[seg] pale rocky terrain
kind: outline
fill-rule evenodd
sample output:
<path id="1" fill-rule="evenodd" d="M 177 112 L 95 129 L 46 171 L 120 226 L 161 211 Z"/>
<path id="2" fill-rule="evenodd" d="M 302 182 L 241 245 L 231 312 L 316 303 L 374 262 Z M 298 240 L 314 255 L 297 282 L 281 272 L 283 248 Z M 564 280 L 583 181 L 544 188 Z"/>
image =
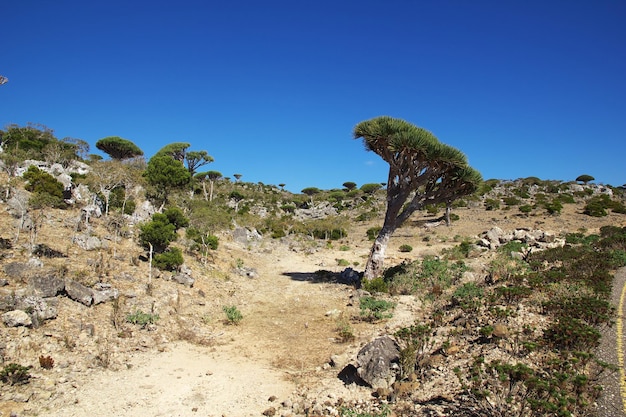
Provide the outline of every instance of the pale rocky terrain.
<path id="1" fill-rule="evenodd" d="M 105 283 L 119 290 L 119 303 L 110 301 L 88 307 L 61 295 L 56 297 L 58 316 L 37 326 L 2 327 L 0 341 L 4 363 L 14 362 L 32 366 L 29 384 L 2 388 L 0 395 L 0 416 L 183 416 L 338 415 L 341 404 L 375 410 L 380 400 L 373 398 L 371 388 L 341 382 L 337 375 L 367 342 L 417 321 L 432 309 L 420 296 L 398 296 L 393 299 L 397 304 L 391 319 L 374 323 L 351 319 L 359 314 L 357 290 L 352 286 L 325 280 L 316 271 L 342 272 L 337 259 L 347 259 L 357 271 L 363 269 L 371 244 L 364 231 L 382 220 L 353 224 L 346 238 L 330 243 L 292 238 L 277 240 L 263 237 L 243 243 L 227 232 L 220 234 L 220 247 L 206 265 L 186 254 L 186 266 L 195 280 L 192 287 L 169 280 L 171 274 L 150 272 L 146 262 L 136 261 L 143 252 L 133 240 L 115 238 L 104 227 L 105 218 L 94 219 L 94 234 L 102 237 L 104 248 L 86 251 L 71 243 L 76 212 L 52 210 L 47 212 L 38 240 L 67 254 L 68 258 L 41 259 L 42 264 L 27 270 L 22 278 L 8 277 L 0 267 L 0 277 L 8 282 L 0 290 L 3 297 L 26 291 L 29 277 L 43 270 L 66 270 L 67 277 Z M 626 215 L 614 214 L 597 219 L 582 214 L 581 204 L 566 204 L 559 216 L 538 215 L 525 218 L 507 210 L 487 211 L 481 207 L 455 209 L 460 218 L 449 226 L 424 227 L 432 218 L 419 215 L 395 233 L 388 250 L 387 266 L 440 253 L 442 249 L 457 245 L 459 237 L 475 238 L 495 226 L 509 232 L 518 228 L 546 230 L 558 236 L 575 231 L 597 232 L 602 225 L 626 226 Z M 421 388 L 424 399 L 448 396 L 456 387 L 453 379 L 433 379 L 437 382 Z M 4 250 L 0 265 L 16 262 L 29 263 L 25 235 L 13 248 Z M 160 315 L 158 322 L 143 329 L 119 319 L 139 309 Z M 0 237 L 13 239 L 16 220 L 8 214 L 5 203 L 0 203 Z M 465 279 L 484 280 L 489 251 L 482 256 L 467 261 L 471 268 Z M 226 324 L 222 306 L 237 306 L 244 317 L 238 326 Z M 336 329 L 341 322 L 349 322 L 356 339 L 343 344 Z M 54 367 L 48 370 L 40 368 L 38 358 L 43 355 L 54 358 Z M 403 244 L 410 244 L 414 250 L 404 254 L 397 249 Z M 117 329 L 112 324 L 116 315 L 120 324 Z"/>

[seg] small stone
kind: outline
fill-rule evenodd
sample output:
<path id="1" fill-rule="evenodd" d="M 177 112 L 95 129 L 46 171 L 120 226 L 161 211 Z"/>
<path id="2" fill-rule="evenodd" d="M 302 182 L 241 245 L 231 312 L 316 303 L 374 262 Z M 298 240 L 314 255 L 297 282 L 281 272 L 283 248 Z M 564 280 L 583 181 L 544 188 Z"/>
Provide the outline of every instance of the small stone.
<path id="1" fill-rule="evenodd" d="M 4 313 L 2 316 L 2 320 L 7 327 L 32 326 L 32 320 L 30 316 L 25 312 L 21 310 L 14 310 Z"/>
<path id="2" fill-rule="evenodd" d="M 274 416 L 276 413 L 276 409 L 273 407 L 271 407 L 267 409 L 261 413 L 266 416 Z"/>

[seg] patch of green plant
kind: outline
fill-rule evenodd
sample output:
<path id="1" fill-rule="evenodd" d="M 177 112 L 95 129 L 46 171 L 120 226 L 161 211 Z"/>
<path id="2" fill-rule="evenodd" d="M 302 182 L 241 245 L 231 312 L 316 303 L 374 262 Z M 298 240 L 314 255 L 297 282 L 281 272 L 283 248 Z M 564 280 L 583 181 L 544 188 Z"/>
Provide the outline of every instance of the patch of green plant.
<path id="1" fill-rule="evenodd" d="M 395 336 L 399 343 L 400 347 L 400 357 L 399 361 L 400 369 L 400 378 L 405 379 L 415 372 L 419 363 L 429 355 L 432 348 L 432 330 L 429 324 L 415 324 L 409 327 L 404 327 L 395 332 Z"/>
<path id="2" fill-rule="evenodd" d="M 172 271 L 177 271 L 184 262 L 182 252 L 179 248 L 175 247 L 171 247 L 164 252 L 155 254 L 152 261 L 153 266 L 161 270 Z"/>
<path id="3" fill-rule="evenodd" d="M 384 404 L 379 412 L 369 412 L 359 411 L 342 406 L 339 411 L 341 417 L 389 417 L 393 414 L 391 410 L 387 404 Z"/>
<path id="4" fill-rule="evenodd" d="M 556 321 L 544 331 L 544 338 L 548 344 L 557 349 L 564 349 L 572 351 L 588 351 L 598 346 L 601 336 L 600 332 L 593 326 L 587 324 L 583 321 L 579 319 L 566 316 L 560 316 Z"/>
<path id="5" fill-rule="evenodd" d="M 450 260 L 455 260 L 464 259 L 468 258 L 470 253 L 472 249 L 472 243 L 466 239 L 462 241 L 458 245 L 448 249 L 444 249 L 441 253 L 445 254 L 446 258 Z"/>
<path id="6" fill-rule="evenodd" d="M 484 206 L 487 211 L 494 211 L 499 209 L 500 207 L 500 201 L 492 198 L 486 198 L 484 202 Z"/>
<path id="7" fill-rule="evenodd" d="M 528 245 L 519 241 L 512 240 L 500 246 L 497 250 L 498 252 L 503 254 L 508 257 L 510 257 L 511 252 L 524 252 L 524 249 L 528 247 Z"/>
<path id="8" fill-rule="evenodd" d="M 223 306 L 223 311 L 226 315 L 226 323 L 229 324 L 234 325 L 238 325 L 241 321 L 243 319 L 243 315 L 242 314 L 236 306 Z"/>
<path id="9" fill-rule="evenodd" d="M 360 315 L 363 320 L 371 322 L 390 318 L 393 316 L 389 311 L 395 308 L 395 304 L 389 301 L 377 299 L 370 296 L 360 297 Z"/>
<path id="10" fill-rule="evenodd" d="M 29 370 L 32 368 L 29 366 L 23 366 L 19 364 L 15 363 L 9 363 L 3 367 L 3 368 L 0 372 L 0 379 L 1 381 L 10 385 L 20 385 L 25 384 L 29 382 L 31 377 Z"/>
<path id="11" fill-rule="evenodd" d="M 484 289 L 472 282 L 468 282 L 460 286 L 454 291 L 452 299 L 454 304 L 459 306 L 466 311 L 476 311 L 481 306 L 484 295 Z"/>
<path id="12" fill-rule="evenodd" d="M 521 202 L 521 200 L 515 197 L 504 197 L 503 199 L 504 203 L 508 206 L 516 206 L 520 204 Z"/>
<path id="13" fill-rule="evenodd" d="M 572 318 L 580 319 L 591 325 L 597 326 L 603 324 L 611 324 L 615 317 L 616 310 L 609 300 L 601 298 L 597 296 L 587 295 L 575 296 L 577 297 L 567 298 L 551 299 L 542 304 L 544 311 L 548 312 L 560 317 L 565 316 Z"/>
<path id="14" fill-rule="evenodd" d="M 350 264 L 351 263 L 347 260 L 342 258 L 340 259 L 336 259 L 338 267 L 339 266 L 349 266 Z"/>
<path id="15" fill-rule="evenodd" d="M 372 241 L 375 240 L 379 233 L 381 229 L 381 227 L 372 227 L 367 230 L 366 233 L 368 240 Z"/>
<path id="16" fill-rule="evenodd" d="M 159 319 L 159 314 L 146 313 L 141 310 L 137 310 L 133 313 L 127 315 L 126 320 L 129 323 L 141 326 L 143 329 L 150 324 L 155 324 Z"/>
<path id="17" fill-rule="evenodd" d="M 404 244 L 399 247 L 399 251 L 405 253 L 411 252 L 413 249 L 412 245 Z"/>
<path id="18" fill-rule="evenodd" d="M 526 214 L 530 213 L 533 209 L 533 206 L 528 204 L 525 204 L 518 207 L 518 208 L 521 213 Z"/>
<path id="19" fill-rule="evenodd" d="M 557 199 L 553 199 L 553 200 L 544 203 L 543 205 L 549 214 L 554 215 L 560 214 L 561 211 L 563 207 L 561 202 Z"/>
<path id="20" fill-rule="evenodd" d="M 373 293 L 389 293 L 389 288 L 388 284 L 383 277 L 377 277 L 372 279 L 362 279 L 361 284 L 362 288 L 366 291 Z"/>
<path id="21" fill-rule="evenodd" d="M 336 331 L 339 337 L 339 343 L 345 343 L 353 341 L 355 338 L 354 332 L 350 322 L 343 317 L 340 317 L 337 322 Z"/>
<path id="22" fill-rule="evenodd" d="M 516 286 L 501 286 L 494 289 L 494 293 L 497 299 L 501 299 L 508 304 L 514 304 L 518 303 L 523 299 L 530 297 L 533 292 L 531 288 L 524 286 Z"/>

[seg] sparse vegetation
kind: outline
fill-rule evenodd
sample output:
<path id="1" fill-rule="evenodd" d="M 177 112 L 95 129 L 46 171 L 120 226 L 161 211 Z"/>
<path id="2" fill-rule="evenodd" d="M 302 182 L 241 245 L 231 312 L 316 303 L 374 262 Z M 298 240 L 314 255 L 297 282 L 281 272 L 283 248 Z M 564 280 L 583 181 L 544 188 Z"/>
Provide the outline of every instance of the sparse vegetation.
<path id="1" fill-rule="evenodd" d="M 226 323 L 229 324 L 234 325 L 238 325 L 241 321 L 243 319 L 243 315 L 242 314 L 236 306 L 225 306 L 224 305 L 223 310 L 226 316 Z"/>

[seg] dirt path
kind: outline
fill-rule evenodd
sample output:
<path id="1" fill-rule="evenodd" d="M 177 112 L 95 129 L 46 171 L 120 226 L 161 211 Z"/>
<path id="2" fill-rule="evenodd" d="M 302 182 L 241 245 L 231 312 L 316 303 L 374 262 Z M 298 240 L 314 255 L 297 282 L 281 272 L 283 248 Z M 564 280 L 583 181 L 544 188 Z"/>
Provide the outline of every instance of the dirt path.
<path id="1" fill-rule="evenodd" d="M 316 256 L 288 255 L 282 249 L 258 258 L 249 254 L 245 259 L 247 265 L 258 269 L 258 278 L 234 277 L 228 282 L 231 286 L 229 301 L 240 308 L 244 318 L 239 326 L 226 326 L 219 322 L 214 323 L 218 337 L 212 346 L 198 346 L 183 342 L 167 343 L 160 348 L 133 354 L 126 362 L 128 370 L 94 370 L 63 390 L 63 395 L 50 402 L 48 410 L 42 410 L 38 415 L 42 417 L 58 416 L 60 411 L 67 417 L 91 416 L 96 417 L 122 416 L 127 417 L 162 416 L 258 416 L 271 407 L 280 409 L 282 402 L 300 398 L 304 386 L 312 398 L 322 398 L 328 394 L 354 398 L 360 395 L 366 397 L 370 394 L 366 389 L 361 393 L 343 386 L 336 376 L 338 371 L 325 365 L 333 354 L 348 357 L 351 351 L 356 351 L 360 340 L 356 340 L 354 345 L 340 344 L 335 341 L 337 316 L 344 310 L 353 288 L 343 285 L 312 280 L 315 270 L 332 261 L 327 254 Z"/>
<path id="2" fill-rule="evenodd" d="M 616 324 L 604 331 L 600 346 L 598 349 L 597 354 L 600 359 L 611 364 L 617 364 L 619 367 L 618 371 L 607 375 L 602 381 L 604 389 L 603 395 L 598 403 L 599 415 L 606 417 L 626 417 L 626 397 L 624 397 L 626 383 L 624 369 L 624 350 L 626 347 L 626 339 L 623 332 L 623 321 L 625 317 L 625 307 L 621 301 L 626 293 L 626 268 L 620 268 L 615 275 L 612 296 L 612 303 L 618 307 Z"/>

